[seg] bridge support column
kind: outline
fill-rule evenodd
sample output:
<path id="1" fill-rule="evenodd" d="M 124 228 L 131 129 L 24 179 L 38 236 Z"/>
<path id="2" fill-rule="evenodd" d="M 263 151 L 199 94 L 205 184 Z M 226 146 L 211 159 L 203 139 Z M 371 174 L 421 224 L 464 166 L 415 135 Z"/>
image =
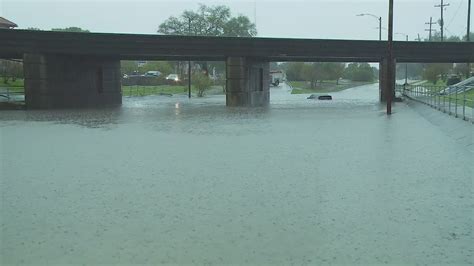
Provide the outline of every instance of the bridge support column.
<path id="1" fill-rule="evenodd" d="M 270 97 L 269 70 L 269 62 L 264 61 L 252 58 L 240 57 L 229 57 L 227 59 L 226 104 L 227 106 L 236 107 L 240 106 L 245 107 L 255 107 L 268 106 Z"/>
<path id="2" fill-rule="evenodd" d="M 391 74 L 392 79 L 391 81 L 387 80 L 389 79 L 389 62 L 388 58 L 383 58 L 381 62 L 380 60 L 379 67 L 379 92 L 380 100 L 381 102 L 385 102 L 387 101 L 390 87 L 389 86 L 389 82 L 391 82 L 395 85 L 395 74 L 394 72 L 392 76 Z M 395 97 L 395 92 L 396 91 L 392 90 L 392 99 L 396 98 Z M 393 72 L 396 68 L 395 67 L 395 62 L 393 62 Z"/>
<path id="3" fill-rule="evenodd" d="M 85 56 L 46 55 L 30 54 L 24 55 L 25 97 L 27 109 L 77 108 L 120 105 L 122 101 L 120 64 L 119 60 Z"/>

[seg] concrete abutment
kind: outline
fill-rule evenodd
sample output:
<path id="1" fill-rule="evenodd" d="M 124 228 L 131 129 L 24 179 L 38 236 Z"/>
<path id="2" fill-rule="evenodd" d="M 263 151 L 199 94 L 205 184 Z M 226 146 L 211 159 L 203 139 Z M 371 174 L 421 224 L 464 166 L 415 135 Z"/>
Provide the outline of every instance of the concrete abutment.
<path id="1" fill-rule="evenodd" d="M 226 105 L 230 107 L 257 107 L 268 106 L 270 99 L 269 62 L 267 61 L 246 57 L 228 57 L 226 61 L 227 76 L 226 93 Z"/>
<path id="2" fill-rule="evenodd" d="M 122 104 L 121 81 L 120 60 L 89 56 L 46 55 L 40 54 L 25 54 L 23 60 L 25 80 L 25 101 L 28 109 L 80 108 L 89 107 L 115 106 Z"/>

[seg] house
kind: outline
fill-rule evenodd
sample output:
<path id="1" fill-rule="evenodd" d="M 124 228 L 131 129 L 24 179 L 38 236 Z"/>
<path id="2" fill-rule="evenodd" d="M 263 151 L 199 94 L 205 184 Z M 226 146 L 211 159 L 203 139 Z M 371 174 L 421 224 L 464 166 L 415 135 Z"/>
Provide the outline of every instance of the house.
<path id="1" fill-rule="evenodd" d="M 12 29 L 16 27 L 18 27 L 18 25 L 2 17 L 0 17 L 0 29 Z"/>

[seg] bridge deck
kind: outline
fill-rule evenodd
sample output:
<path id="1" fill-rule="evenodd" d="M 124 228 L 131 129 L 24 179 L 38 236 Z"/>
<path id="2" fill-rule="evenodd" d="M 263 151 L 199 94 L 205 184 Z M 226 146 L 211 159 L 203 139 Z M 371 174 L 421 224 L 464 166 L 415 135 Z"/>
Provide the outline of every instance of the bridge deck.
<path id="1" fill-rule="evenodd" d="M 223 60 L 228 56 L 260 57 L 272 61 L 333 61 L 350 62 L 354 61 L 379 62 L 387 53 L 387 41 L 298 39 L 280 38 L 243 38 L 221 37 L 179 36 L 147 35 L 139 34 L 85 33 L 17 30 L 0 30 L 0 57 L 20 58 L 26 53 L 45 53 L 75 55 L 88 55 L 127 59 L 166 60 L 170 59 L 181 60 Z M 394 42 L 394 53 L 398 62 L 474 62 L 474 43 L 402 42 Z"/>

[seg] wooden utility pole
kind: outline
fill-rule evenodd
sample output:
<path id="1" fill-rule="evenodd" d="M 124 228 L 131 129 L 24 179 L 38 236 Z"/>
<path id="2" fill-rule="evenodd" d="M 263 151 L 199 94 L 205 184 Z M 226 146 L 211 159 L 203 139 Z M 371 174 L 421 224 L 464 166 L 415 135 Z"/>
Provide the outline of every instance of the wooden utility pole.
<path id="1" fill-rule="evenodd" d="M 191 74 L 192 70 L 191 65 L 191 60 L 188 60 L 188 98 L 191 98 Z M 191 17 L 189 17 L 188 26 L 189 35 L 191 35 Z"/>
<path id="2" fill-rule="evenodd" d="M 388 55 L 387 76 L 386 85 L 387 91 L 386 89 L 387 97 L 387 115 L 392 115 L 392 105 L 394 86 L 394 78 L 395 80 L 394 71 L 395 65 L 393 51 L 393 10 L 394 0 L 389 0 L 389 5 L 388 28 Z"/>
<path id="3" fill-rule="evenodd" d="M 444 7 L 446 7 L 450 5 L 451 4 L 444 4 L 444 1 L 442 0 L 441 1 L 440 5 L 435 5 L 435 7 L 439 7 L 441 11 L 441 18 L 439 24 L 440 24 L 441 36 L 441 40 L 443 43 L 444 39 Z"/>
<path id="4" fill-rule="evenodd" d="M 429 25 L 429 29 L 425 29 L 425 31 L 429 31 L 429 41 L 431 41 L 432 37 L 432 30 L 433 32 L 432 25 L 437 23 L 432 22 L 432 17 L 430 17 L 430 22 L 426 22 L 425 24 Z"/>
<path id="5" fill-rule="evenodd" d="M 470 24 L 471 6 L 471 0 L 469 0 L 468 3 L 468 9 L 467 26 L 467 30 L 466 41 L 469 42 L 470 42 Z M 467 64 L 467 74 L 466 78 L 469 78 L 471 73 L 471 66 L 469 61 Z"/>

